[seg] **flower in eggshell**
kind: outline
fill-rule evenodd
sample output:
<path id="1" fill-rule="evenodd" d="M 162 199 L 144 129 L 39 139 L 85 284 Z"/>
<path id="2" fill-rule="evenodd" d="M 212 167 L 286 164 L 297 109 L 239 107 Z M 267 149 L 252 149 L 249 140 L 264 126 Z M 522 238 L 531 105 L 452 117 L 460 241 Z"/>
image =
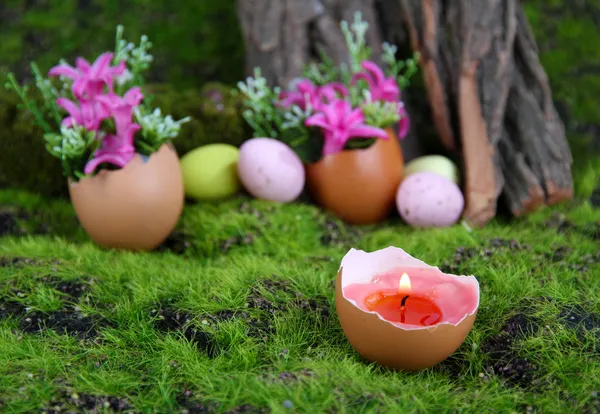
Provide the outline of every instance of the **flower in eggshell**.
<path id="1" fill-rule="evenodd" d="M 25 87 L 18 84 L 14 74 L 8 73 L 7 88 L 16 91 L 24 103 L 24 107 L 33 115 L 35 123 L 42 128 L 49 152 L 60 159 L 66 176 L 76 181 L 103 168 L 106 163 L 121 168 L 125 167 L 137 153 L 148 157 L 160 149 L 167 141 L 176 137 L 182 123 L 187 122 L 189 117 L 175 122 L 169 115 L 164 116 L 143 104 L 142 73 L 149 68 L 152 56 L 147 52 L 152 45 L 145 35 L 141 37 L 139 47 L 122 39 L 123 27 L 118 25 L 115 52 L 103 52 L 91 63 L 83 57 L 78 57 L 73 66 L 62 62 L 48 70 L 48 77 L 57 79 L 62 86 L 57 87 L 51 79 L 46 79 L 35 63 L 31 64 L 36 86 L 43 101 L 41 105 L 28 97 Z"/>
<path id="2" fill-rule="evenodd" d="M 308 79 L 300 79 L 294 84 L 294 89 L 287 91 L 282 91 L 279 96 L 280 103 L 283 107 L 287 108 L 293 105 L 297 105 L 300 109 L 305 110 L 309 107 L 313 110 L 320 110 L 325 105 L 334 101 L 340 96 L 344 98 L 348 96 L 348 89 L 341 83 L 335 82 L 322 86 L 317 86 Z"/>
<path id="3" fill-rule="evenodd" d="M 139 105 L 143 98 L 140 88 L 135 87 L 126 92 L 123 97 L 114 94 L 110 94 L 98 97 L 98 101 L 107 108 L 114 120 L 115 124 L 116 133 L 109 135 L 103 139 L 101 148 L 94 153 L 94 158 L 87 163 L 84 170 L 85 174 L 91 174 L 101 163 L 110 163 L 121 168 L 125 166 L 135 155 L 134 138 L 134 134 L 141 128 L 139 124 L 132 122 L 133 112 L 133 108 Z"/>
<path id="4" fill-rule="evenodd" d="M 115 77 L 124 73 L 126 69 L 126 62 L 122 61 L 115 66 L 109 66 L 115 55 L 111 52 L 105 52 L 99 56 L 92 65 L 85 59 L 81 57 L 77 58 L 75 67 L 65 64 L 61 64 L 54 67 L 48 73 L 49 76 L 63 76 L 69 78 L 73 81 L 72 90 L 74 96 L 79 100 L 93 100 L 104 92 L 104 87 L 108 88 L 110 93 L 113 93 L 113 82 Z"/>
<path id="5" fill-rule="evenodd" d="M 354 74 L 351 80 L 351 85 L 355 85 L 360 80 L 364 80 L 369 85 L 369 92 L 372 100 L 378 101 L 391 102 L 396 104 L 398 109 L 398 115 L 400 115 L 398 135 L 400 139 L 405 138 L 410 127 L 410 120 L 404 104 L 399 97 L 401 93 L 396 80 L 392 77 L 386 77 L 384 72 L 375 62 L 369 61 L 364 61 L 360 64 L 364 71 Z"/>
<path id="6" fill-rule="evenodd" d="M 245 82 L 239 82 L 237 86 L 243 97 L 244 110 L 242 115 L 254 131 L 254 137 L 271 137 L 290 145 L 306 164 L 313 164 L 323 157 L 343 151 L 370 147 L 376 138 L 387 139 L 388 129 L 397 126 L 399 139 L 405 138 L 411 124 L 399 90 L 407 86 L 410 78 L 418 68 L 415 58 L 400 62 L 396 57 L 397 48 L 384 43 L 381 59 L 385 66 L 385 70 L 371 59 L 372 50 L 366 46 L 365 34 L 369 24 L 362 20 L 361 12 L 357 12 L 353 24 L 342 20 L 341 27 L 349 54 L 349 63 L 335 66 L 334 60 L 326 57 L 319 63 L 313 63 L 304 68 L 302 77 L 291 79 L 286 90 L 282 91 L 279 87 L 270 87 L 267 79 L 261 75 L 261 68 L 255 68 L 253 77 L 248 77 Z M 362 140 L 351 141 L 350 138 L 362 138 Z"/>
<path id="7" fill-rule="evenodd" d="M 323 106 L 319 112 L 306 119 L 305 126 L 315 126 L 323 129 L 325 142 L 323 148 L 323 154 L 324 156 L 336 153 L 342 151 L 347 141 L 352 138 L 374 138 L 389 139 L 388 135 L 385 130 L 364 124 L 365 119 L 361 109 L 357 108 L 353 109 L 350 103 L 344 100 L 337 100 L 329 104 Z"/>

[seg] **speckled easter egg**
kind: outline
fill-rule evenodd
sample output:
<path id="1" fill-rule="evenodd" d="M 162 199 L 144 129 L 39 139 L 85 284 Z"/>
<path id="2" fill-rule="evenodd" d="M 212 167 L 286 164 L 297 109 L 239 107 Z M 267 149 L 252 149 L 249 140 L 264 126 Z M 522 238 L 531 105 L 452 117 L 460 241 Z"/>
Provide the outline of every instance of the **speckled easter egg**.
<path id="1" fill-rule="evenodd" d="M 456 165 L 449 159 L 441 155 L 426 155 L 414 159 L 408 163 L 406 165 L 404 169 L 404 176 L 407 177 L 413 174 L 421 172 L 430 172 L 439 174 L 457 184 L 459 183 L 459 171 Z"/>
<path id="2" fill-rule="evenodd" d="M 300 159 L 290 147 L 280 141 L 270 138 L 254 138 L 245 142 L 240 148 L 240 154 L 237 166 L 240 179 L 242 184 L 251 195 L 260 199 L 285 203 L 295 200 L 303 190 L 305 183 L 305 172 L 304 167 Z"/>
<path id="3" fill-rule="evenodd" d="M 438 174 L 429 172 L 419 172 L 406 177 L 399 186 L 396 198 L 396 203 L 399 213 L 406 223 L 415 227 L 445 227 L 453 225 L 460 219 L 464 206 L 464 198 L 460 189 L 455 183 Z"/>
<path id="4" fill-rule="evenodd" d="M 229 197 L 236 193 L 241 187 L 237 172 L 237 165 L 239 154 L 238 148 L 228 144 L 217 143 L 199 147 L 187 153 L 181 160 L 181 167 L 183 175 L 185 192 L 188 197 L 200 200 L 215 200 Z"/>

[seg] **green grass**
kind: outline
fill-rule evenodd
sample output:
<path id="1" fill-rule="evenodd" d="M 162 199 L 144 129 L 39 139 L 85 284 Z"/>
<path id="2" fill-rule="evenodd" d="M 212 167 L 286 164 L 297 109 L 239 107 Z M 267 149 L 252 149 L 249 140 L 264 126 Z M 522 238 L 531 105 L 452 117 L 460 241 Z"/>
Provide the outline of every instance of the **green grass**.
<path id="1" fill-rule="evenodd" d="M 579 148 L 575 173 L 578 201 L 515 220 L 500 219 L 472 233 L 462 226 L 417 232 L 395 220 L 362 230 L 341 225 L 311 205 L 295 204 L 280 206 L 244 198 L 187 206 L 177 233 L 175 252 L 130 253 L 103 250 L 92 243 L 78 225 L 69 202 L 51 201 L 21 192 L 0 189 L 0 211 L 28 212 L 19 223 L 24 235 L 0 238 L 0 412 L 118 411 L 163 412 L 261 412 L 396 412 L 502 412 L 600 412 L 600 285 L 599 244 L 589 225 L 600 221 L 600 211 L 585 201 L 600 184 L 600 157 L 580 157 L 587 150 Z M 373 250 L 393 244 L 426 261 L 457 273 L 476 274 L 481 286 L 480 313 L 465 343 L 454 355 L 437 367 L 416 373 L 393 372 L 363 361 L 347 342 L 335 316 L 333 281 L 342 257 L 351 247 Z M 566 1 L 529 1 L 526 6 L 542 50 L 541 59 L 551 79 L 555 98 L 568 106 L 571 123 L 596 123 L 598 78 L 585 69 L 597 62 L 598 49 L 578 40 L 598 36 L 588 9 L 577 12 L 558 7 Z M 193 58 L 214 62 L 188 76 L 166 73 L 170 81 L 197 82 L 219 72 L 218 46 L 200 41 L 205 48 Z M 19 29 L 47 32 L 61 26 L 53 37 L 64 38 L 76 25 L 64 26 L 64 20 L 27 12 Z M 91 25 L 94 29 L 79 42 L 93 46 L 111 39 L 95 32 L 114 29 L 104 23 L 118 14 L 112 1 Z M 198 36 L 187 36 L 188 46 L 164 49 L 172 39 L 151 36 L 159 49 L 171 50 L 166 59 L 187 60 L 189 47 L 198 48 Z M 145 8 L 140 19 L 138 11 L 125 17 L 126 28 L 147 27 L 157 10 Z M 9 29 L 0 47 L 18 61 L 23 47 Z M 560 21 L 540 8 L 542 4 L 570 15 Z M 207 18 L 204 25 L 182 25 L 197 34 L 215 26 Z M 576 136 L 570 131 L 572 145 L 586 147 L 589 136 Z M 72 42 L 62 42 L 62 50 L 70 53 L 82 48 Z M 179 18 L 199 20 L 196 13 L 179 13 Z M 162 34 L 163 20 L 151 26 Z M 169 65 L 178 70 L 187 64 Z"/>
<path id="2" fill-rule="evenodd" d="M 108 251 L 95 246 L 77 225 L 69 202 L 50 202 L 29 194 L 7 190 L 0 191 L 0 203 L 30 215 L 19 224 L 30 234 L 0 238 L 0 307 L 0 398 L 3 412 L 36 412 L 56 406 L 109 412 L 120 404 L 128 410 L 143 412 L 207 412 L 199 409 L 239 412 L 341 412 L 525 412 L 528 406 L 541 412 L 595 412 L 600 405 L 600 332 L 600 285 L 599 246 L 588 225 L 600 221 L 600 211 L 581 199 L 589 194 L 596 177 L 593 166 L 576 176 L 583 182 L 579 201 L 510 221 L 497 220 L 481 230 L 468 231 L 465 227 L 415 231 L 395 219 L 385 224 L 360 229 L 347 227 L 308 204 L 278 205 L 239 197 L 225 202 L 187 205 L 179 227 L 180 254 L 168 251 L 145 253 Z M 343 255 L 352 247 L 371 250 L 396 245 L 427 262 L 478 277 L 481 287 L 480 311 L 472 331 L 461 349 L 439 366 L 416 373 L 394 372 L 362 361 L 347 342 L 335 316 L 333 281 Z M 31 315 L 46 321 L 46 328 L 58 317 L 64 325 L 40 330 Z M 562 232 L 547 222 L 571 224 Z M 32 259 L 11 264 L 7 259 L 16 257 Z M 513 240 L 512 248 L 494 239 Z M 28 311 L 16 312 L 20 303 Z M 178 311 L 181 323 L 172 321 Z"/>

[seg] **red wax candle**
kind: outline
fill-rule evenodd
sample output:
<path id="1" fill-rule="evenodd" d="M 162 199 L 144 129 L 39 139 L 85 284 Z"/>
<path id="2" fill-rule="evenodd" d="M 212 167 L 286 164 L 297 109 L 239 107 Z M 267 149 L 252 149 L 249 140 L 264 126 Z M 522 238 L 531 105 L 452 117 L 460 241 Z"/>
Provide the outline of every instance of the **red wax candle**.
<path id="1" fill-rule="evenodd" d="M 439 307 L 432 301 L 426 297 L 410 294 L 406 294 L 395 291 L 386 290 L 373 293 L 365 299 L 365 304 L 370 311 L 375 311 L 383 318 L 391 322 L 397 322 L 415 325 L 426 326 L 430 326 L 439 322 L 442 317 L 442 313 Z"/>
<path id="2" fill-rule="evenodd" d="M 431 300 L 423 296 L 412 294 L 411 289 L 411 285 L 409 276 L 405 272 L 399 280 L 399 288 L 396 290 L 383 290 L 373 293 L 365 298 L 365 305 L 371 311 L 377 312 L 383 318 L 391 322 L 397 322 L 414 325 L 429 326 L 436 324 L 441 320 L 442 316 L 441 309 Z"/>

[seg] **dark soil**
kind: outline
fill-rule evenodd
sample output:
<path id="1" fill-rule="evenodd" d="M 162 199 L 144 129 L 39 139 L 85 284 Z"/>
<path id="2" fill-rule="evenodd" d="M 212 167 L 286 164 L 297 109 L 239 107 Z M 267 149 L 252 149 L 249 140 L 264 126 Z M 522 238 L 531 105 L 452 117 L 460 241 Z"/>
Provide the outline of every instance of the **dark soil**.
<path id="1" fill-rule="evenodd" d="M 306 317 L 313 318 L 315 323 L 318 320 L 327 320 L 330 316 L 331 312 L 329 303 L 327 298 L 323 296 L 311 298 L 307 298 L 300 292 L 294 289 L 290 281 L 278 279 L 274 274 L 273 278 L 261 280 L 252 287 L 247 299 L 247 309 L 259 310 L 258 315 L 255 311 L 247 320 L 250 326 L 249 336 L 263 338 L 265 341 L 273 331 L 273 322 L 277 314 L 295 309 L 301 309 Z M 273 300 L 264 296 L 262 292 L 268 292 L 277 298 L 277 300 Z"/>
<path id="2" fill-rule="evenodd" d="M 169 235 L 169 236 L 160 246 L 155 249 L 156 252 L 170 252 L 179 255 L 184 255 L 194 247 L 193 241 L 195 237 L 190 234 L 180 231 L 175 231 Z"/>
<path id="3" fill-rule="evenodd" d="M 111 322 L 99 315 L 85 315 L 75 303 L 89 291 L 91 281 L 66 281 L 50 276 L 45 276 L 40 279 L 40 282 L 57 290 L 65 296 L 66 302 L 61 310 L 49 312 L 33 311 L 28 311 L 26 299 L 21 301 L 0 299 L 0 318 L 13 317 L 18 321 L 19 329 L 24 333 L 37 333 L 51 330 L 81 339 L 94 339 L 99 336 L 101 327 L 114 326 Z M 25 298 L 30 294 L 13 288 L 13 293 L 20 298 Z"/>
<path id="4" fill-rule="evenodd" d="M 115 413 L 128 412 L 133 412 L 131 404 L 127 400 L 118 397 L 88 394 L 84 393 L 75 393 L 68 388 L 64 388 L 59 390 L 58 396 L 51 401 L 41 412 L 50 414 L 75 413 L 94 413 L 111 412 Z"/>
<path id="5" fill-rule="evenodd" d="M 185 414 L 211 414 L 215 413 L 219 411 L 220 404 L 217 402 L 203 402 L 199 401 L 195 396 L 193 391 L 184 387 L 183 392 L 175 399 L 181 408 L 178 413 Z"/>
<path id="6" fill-rule="evenodd" d="M 7 210 L 4 210 L 0 205 L 0 237 L 5 236 L 19 235 L 23 233 L 19 227 L 17 221 L 16 214 Z"/>
<path id="7" fill-rule="evenodd" d="M 220 249 L 222 253 L 226 253 L 233 247 L 241 246 L 250 245 L 254 242 L 256 236 L 252 233 L 247 233 L 243 235 L 234 236 L 222 241 L 220 244 Z"/>
<path id="8" fill-rule="evenodd" d="M 44 284 L 53 288 L 65 295 L 69 300 L 75 301 L 90 293 L 91 285 L 96 282 L 94 279 L 84 275 L 81 279 L 75 280 L 65 280 L 50 276 L 44 276 L 40 279 Z"/>
<path id="9" fill-rule="evenodd" d="M 591 205 L 595 207 L 600 207 L 600 188 L 596 188 L 592 193 L 590 200 Z"/>
<path id="10" fill-rule="evenodd" d="M 565 215 L 554 212 L 550 219 L 541 225 L 545 228 L 550 228 L 555 230 L 560 233 L 576 232 L 586 237 L 596 240 L 600 240 L 600 222 L 585 224 L 587 225 L 578 225 L 567 219 Z"/>
<path id="11" fill-rule="evenodd" d="M 219 353 L 219 347 L 213 335 L 198 329 L 194 325 L 194 316 L 187 312 L 170 308 L 164 308 L 159 307 L 150 311 L 150 315 L 155 319 L 155 325 L 158 330 L 165 332 L 177 332 L 181 334 L 190 342 L 196 345 L 198 349 L 204 352 L 211 358 L 215 358 Z"/>
<path id="12" fill-rule="evenodd" d="M 582 412 L 588 414 L 595 414 L 600 413 L 600 390 L 591 391 L 589 400 L 586 402 L 582 408 Z"/>
<path id="13" fill-rule="evenodd" d="M 441 267 L 441 270 L 447 273 L 460 274 L 460 273 L 464 274 L 469 273 L 465 265 L 466 265 L 471 258 L 479 257 L 488 260 L 496 254 L 501 253 L 505 255 L 507 251 L 516 252 L 523 250 L 530 250 L 530 246 L 519 242 L 513 239 L 509 240 L 497 238 L 489 240 L 486 246 L 476 248 L 472 247 L 465 247 L 461 246 L 457 247 L 453 256 L 451 259 L 445 261 Z"/>
<path id="14" fill-rule="evenodd" d="M 235 247 L 251 245 L 256 238 L 256 234 L 260 233 L 260 227 L 270 225 L 270 222 L 264 212 L 252 207 L 251 202 L 245 201 L 237 208 L 238 212 L 253 216 L 258 219 L 260 223 L 259 225 L 248 228 L 248 231 L 243 234 L 239 234 L 220 241 L 219 246 L 221 253 L 226 253 L 230 250 Z M 266 210 L 266 212 L 273 211 L 273 207 Z"/>
<path id="15" fill-rule="evenodd" d="M 224 412 L 224 414 L 266 414 L 271 412 L 268 408 L 263 408 L 248 404 L 244 404 L 233 408 Z"/>
<path id="16" fill-rule="evenodd" d="M 39 235 L 49 234 L 62 235 L 54 229 L 50 222 L 57 222 L 50 217 L 46 217 L 43 212 L 37 213 L 33 213 L 20 209 L 5 205 L 0 207 L 0 237 L 5 236 L 23 236 L 28 234 Z M 79 228 L 79 223 L 75 217 L 70 218 L 61 217 L 60 220 L 63 226 L 65 221 L 69 221 L 69 225 L 64 228 Z M 27 225 L 23 226 L 24 222 Z"/>
<path id="17" fill-rule="evenodd" d="M 0 319 L 6 318 L 12 316 L 19 316 L 25 313 L 25 306 L 18 302 L 12 301 L 6 301 L 0 300 Z"/>
<path id="18" fill-rule="evenodd" d="M 454 254 L 451 259 L 445 261 L 440 269 L 446 273 L 459 274 L 468 274 L 472 273 L 468 267 L 469 261 L 474 258 L 481 258 L 485 260 L 490 260 L 496 254 L 516 253 L 523 250 L 531 250 L 530 246 L 526 244 L 522 244 L 516 240 L 509 240 L 498 238 L 490 239 L 486 246 L 476 247 L 457 247 Z M 595 255 L 589 254 L 581 257 L 576 260 L 570 257 L 572 252 L 571 248 L 567 246 L 553 246 L 550 251 L 540 256 L 546 260 L 550 260 L 557 263 L 563 263 L 572 269 L 581 272 L 585 272 L 589 271 L 591 266 L 600 263 L 600 249 Z M 540 279 L 540 283 L 545 283 L 545 279 Z M 538 272 L 535 268 L 531 270 Z M 484 280 L 479 283 L 485 283 Z"/>
<path id="19" fill-rule="evenodd" d="M 16 267 L 31 266 L 37 266 L 45 264 L 52 264 L 57 265 L 61 264 L 60 260 L 53 260 L 49 262 L 47 261 L 45 262 L 41 260 L 29 258 L 21 257 L 10 257 L 0 256 L 0 267 L 7 267 L 12 266 Z"/>
<path id="20" fill-rule="evenodd" d="M 314 376 L 314 372 L 308 369 L 304 369 L 299 371 L 294 372 L 286 371 L 278 373 L 270 373 L 261 375 L 260 379 L 268 383 L 281 383 L 288 384 L 295 383 Z"/>
<path id="21" fill-rule="evenodd" d="M 245 201 L 239 205 L 238 211 L 241 213 L 251 215 L 257 218 L 264 225 L 269 225 L 270 223 L 266 215 L 261 211 L 253 207 L 250 202 Z M 266 212 L 270 212 L 275 211 L 273 207 L 266 209 Z"/>
<path id="22" fill-rule="evenodd" d="M 572 257 L 573 250 L 571 247 L 562 245 L 556 245 L 551 247 L 551 250 L 541 256 L 546 260 L 556 263 L 560 263 L 568 267 L 581 273 L 588 272 L 592 266 L 600 263 L 600 249 L 594 254 L 589 254 L 579 257 Z"/>
<path id="23" fill-rule="evenodd" d="M 463 344 L 458 350 L 451 355 L 446 359 L 440 363 L 431 368 L 433 372 L 439 372 L 452 378 L 459 380 L 462 376 L 469 368 L 470 364 L 468 360 L 461 359 L 459 356 L 463 351 L 464 347 L 468 346 L 467 344 Z"/>
<path id="24" fill-rule="evenodd" d="M 323 229 L 323 234 L 320 239 L 321 244 L 325 246 L 345 247 L 349 248 L 355 246 L 360 239 L 363 233 L 359 228 L 344 224 L 344 223 L 330 215 L 323 215 L 320 221 L 321 226 Z"/>
<path id="25" fill-rule="evenodd" d="M 338 402 L 345 407 L 351 412 L 381 412 L 382 401 L 384 397 L 384 393 L 373 393 L 367 392 L 360 394 L 348 394 L 343 390 L 339 390 L 341 395 L 338 399 Z M 328 410 L 330 414 L 339 413 L 338 409 Z"/>
<path id="26" fill-rule="evenodd" d="M 482 344 L 481 350 L 487 354 L 487 364 L 484 373 L 480 374 L 481 380 L 487 380 L 493 375 L 500 377 L 507 386 L 526 388 L 532 390 L 544 385 L 540 382 L 543 374 L 539 368 L 531 361 L 519 355 L 519 341 L 534 335 L 538 332 L 541 325 L 540 321 L 535 318 L 524 313 L 519 313 L 509 318 L 498 334 L 491 337 Z"/>
<path id="27" fill-rule="evenodd" d="M 219 402 L 208 402 L 202 401 L 196 396 L 192 390 L 184 388 L 183 392 L 176 399 L 181 408 L 177 411 L 182 414 L 214 414 L 212 413 L 222 412 L 226 414 L 240 414 L 244 413 L 249 414 L 266 414 L 270 412 L 270 410 L 266 408 L 262 408 L 247 404 L 238 406 L 224 412 Z"/>
<path id="28" fill-rule="evenodd" d="M 44 313 L 36 311 L 26 313 L 20 320 L 19 325 L 20 329 L 26 333 L 36 333 L 51 329 L 59 333 L 66 333 L 67 335 L 77 337 L 81 339 L 92 339 L 99 336 L 99 328 L 111 325 L 104 319 L 95 315 L 85 315 L 80 311 L 75 310 L 71 308 L 63 308 L 63 310 L 54 312 Z"/>
<path id="29" fill-rule="evenodd" d="M 171 305 L 157 306 L 151 312 L 151 316 L 160 318 L 155 322 L 158 329 L 165 331 L 181 331 L 190 341 L 194 334 L 189 327 L 195 319 L 209 324 L 212 329 L 218 329 L 218 322 L 225 322 L 235 318 L 246 323 L 248 327 L 246 334 L 250 337 L 266 342 L 274 331 L 274 320 L 280 314 L 297 309 L 303 310 L 302 314 L 311 319 L 311 323 L 327 320 L 331 314 L 331 310 L 328 299 L 324 296 L 311 298 L 305 297 L 302 293 L 295 290 L 289 281 L 280 279 L 275 274 L 273 277 L 264 279 L 257 282 L 252 286 L 246 300 L 245 308 L 241 310 L 237 309 L 227 309 L 209 314 L 195 316 L 187 312 L 174 309 Z M 214 340 L 211 334 L 195 332 L 196 338 L 200 335 L 200 348 L 208 347 L 210 350 L 214 344 Z M 217 351 L 207 351 L 211 354 L 217 356 Z M 268 296 L 275 296 L 275 300 Z"/>
<path id="30" fill-rule="evenodd" d="M 563 308 L 559 316 L 559 321 L 568 329 L 574 330 L 577 334 L 581 341 L 588 332 L 594 333 L 599 346 L 600 346 L 600 315 L 586 311 L 582 306 L 578 305 L 568 306 Z"/>

